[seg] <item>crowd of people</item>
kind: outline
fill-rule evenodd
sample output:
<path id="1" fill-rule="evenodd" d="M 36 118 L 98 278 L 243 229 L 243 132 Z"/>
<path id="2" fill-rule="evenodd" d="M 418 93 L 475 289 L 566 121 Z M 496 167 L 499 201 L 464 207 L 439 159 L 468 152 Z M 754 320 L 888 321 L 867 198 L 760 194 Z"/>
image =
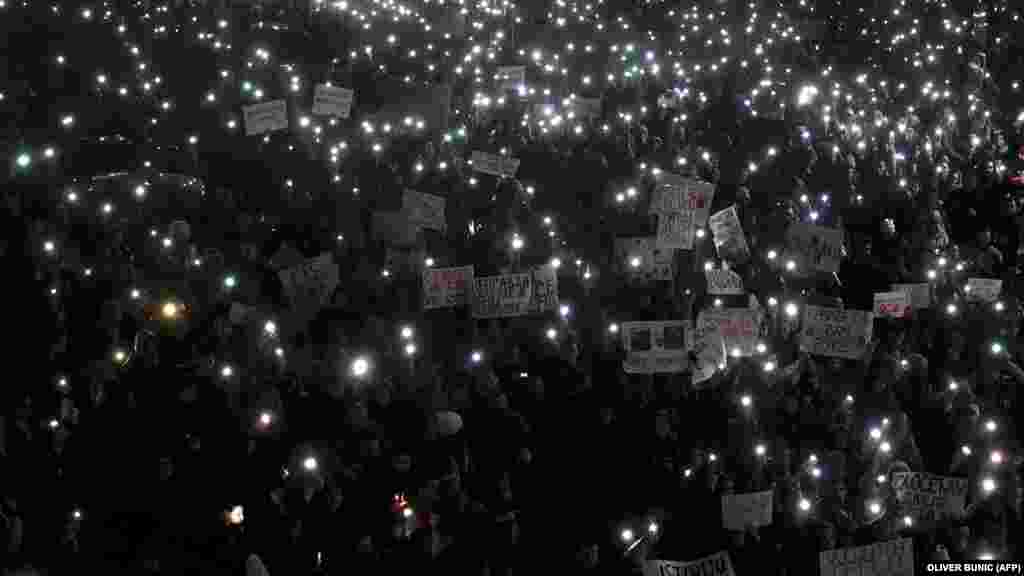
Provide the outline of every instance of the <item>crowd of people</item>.
<path id="1" fill-rule="evenodd" d="M 12 370 L 0 404 L 0 566 L 18 573 L 283 574 L 393 573 L 422 566 L 457 574 L 520 574 L 530 570 L 620 574 L 727 553 L 730 573 L 826 574 L 823 552 L 909 538 L 916 561 L 1020 558 L 1022 536 L 1019 428 L 1023 385 L 1018 253 L 1024 220 L 1017 180 L 1016 12 L 999 3 L 904 2 L 845 12 L 763 1 L 676 4 L 555 2 L 545 6 L 318 3 L 280 13 L 201 5 L 0 3 L 10 45 L 1 97 L 10 165 L 3 213 L 11 309 L 21 320 L 7 329 Z M 698 323 L 702 310 L 757 309 L 756 351 L 722 354 L 709 379 L 696 378 L 696 351 L 680 372 L 637 374 L 624 371 L 628 322 L 674 320 Z M 650 208 L 669 175 L 714 186 L 709 213 L 735 206 L 747 250 L 727 251 L 706 222 L 697 222 L 692 250 L 667 250 L 670 276 L 653 278 L 612 248 L 620 238 L 657 236 Z M 480 277 L 552 267 L 557 278 L 558 308 L 520 317 L 475 319 L 470 305 L 423 309 L 424 270 L 470 265 Z M 806 306 L 876 311 L 875 295 L 901 285 L 919 286 L 901 318 L 877 314 L 858 357 L 819 354 L 802 346 Z M 803 223 L 838 230 L 844 247 L 837 272 L 810 270 L 790 259 L 787 230 Z M 310 303 L 298 297 L 281 272 L 325 254 L 338 273 Z M 405 190 L 444 197 L 443 230 L 403 228 Z M 241 107 L 278 98 L 289 106 L 288 129 L 248 136 Z M 310 113 L 314 87 L 326 81 L 355 92 L 351 117 L 328 119 Z M 898 485 L 915 473 L 958 486 L 923 516 Z M 767 518 L 734 520 L 722 500 L 768 492 Z M 474 151 L 519 160 L 512 174 L 489 175 L 467 161 Z M 742 279 L 742 293 L 711 293 L 707 270 L 729 270 Z M 507 91 L 495 66 L 523 66 L 524 80 Z M 975 277 L 997 287 L 981 296 L 966 288 Z"/>

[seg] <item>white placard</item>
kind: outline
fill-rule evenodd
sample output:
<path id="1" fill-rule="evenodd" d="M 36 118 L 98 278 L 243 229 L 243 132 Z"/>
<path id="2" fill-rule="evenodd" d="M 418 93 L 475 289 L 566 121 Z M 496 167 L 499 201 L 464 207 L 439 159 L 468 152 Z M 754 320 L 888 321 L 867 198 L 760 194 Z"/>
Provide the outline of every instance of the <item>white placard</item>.
<path id="1" fill-rule="evenodd" d="M 915 284 L 892 284 L 892 291 L 902 291 L 907 293 L 910 306 L 913 310 L 923 310 L 929 308 L 931 304 L 931 288 L 929 284 L 925 283 L 919 283 Z"/>
<path id="2" fill-rule="evenodd" d="M 977 278 L 969 278 L 965 287 L 965 297 L 969 301 L 994 302 L 998 300 L 1001 293 L 1002 281 L 997 279 Z"/>
<path id="3" fill-rule="evenodd" d="M 749 308 L 713 308 L 701 311 L 698 316 L 698 320 L 703 332 L 711 331 L 719 337 L 727 353 L 735 357 L 746 357 L 756 354 L 757 343 L 760 335 L 760 323 L 761 315 L 758 310 Z"/>
<path id="4" fill-rule="evenodd" d="M 790 226 L 786 231 L 787 251 L 786 259 L 793 259 L 797 265 L 797 271 L 803 273 L 811 271 L 819 271 L 829 273 L 837 273 L 843 256 L 843 235 L 840 230 L 802 223 L 797 223 Z"/>
<path id="5" fill-rule="evenodd" d="M 908 537 L 896 540 L 882 542 L 865 546 L 824 551 L 819 553 L 820 569 L 820 576 L 914 576 L 914 563 L 913 542 Z"/>
<path id="6" fill-rule="evenodd" d="M 289 124 L 286 100 L 274 100 L 266 102 L 243 107 L 244 124 L 247 135 L 257 135 L 287 129 Z"/>
<path id="7" fill-rule="evenodd" d="M 916 521 L 930 523 L 959 515 L 965 507 L 968 482 L 966 478 L 939 476 L 921 472 L 893 472 L 891 489 L 895 492 L 900 508 L 901 515 L 909 515 Z"/>
<path id="8" fill-rule="evenodd" d="M 558 304 L 557 276 L 552 268 L 545 266 L 532 272 L 475 278 L 473 283 L 472 308 L 474 318 L 491 318 L 520 316 L 548 311 L 557 310 Z"/>
<path id="9" fill-rule="evenodd" d="M 668 172 L 660 176 L 653 193 L 649 213 L 658 215 L 658 236 L 659 246 L 668 249 L 692 249 L 696 229 L 704 226 L 707 221 L 711 203 L 714 196 L 714 186 L 708 183 L 682 177 Z"/>
<path id="10" fill-rule="evenodd" d="M 349 89 L 321 84 L 316 87 L 312 112 L 317 115 L 323 115 L 341 118 L 349 118 L 354 98 L 354 91 Z"/>
<path id="11" fill-rule="evenodd" d="M 440 196 L 422 193 L 407 189 L 403 194 L 403 210 L 411 222 L 423 228 L 444 232 L 446 228 L 446 218 L 445 214 L 446 200 Z"/>
<path id="12" fill-rule="evenodd" d="M 895 291 L 891 292 L 874 293 L 873 313 L 878 317 L 895 318 L 904 318 L 907 312 L 910 308 L 910 298 L 908 292 L 902 291 Z"/>
<path id="13" fill-rule="evenodd" d="M 474 274 L 473 266 L 427 269 L 422 272 L 423 308 L 428 310 L 432 309 L 462 306 L 467 304 L 473 286 Z"/>
<path id="14" fill-rule="evenodd" d="M 331 296 L 339 282 L 339 267 L 333 260 L 333 256 L 329 253 L 324 253 L 317 257 L 308 259 L 300 265 L 278 271 L 279 277 L 290 300 L 294 306 L 321 306 L 329 302 Z"/>
<path id="15" fill-rule="evenodd" d="M 474 151 L 471 155 L 470 161 L 474 170 L 479 172 L 501 177 L 514 177 L 520 165 L 520 160 L 489 153 L 478 151 Z"/>
<path id="16" fill-rule="evenodd" d="M 500 89 L 504 91 L 518 91 L 521 86 L 525 86 L 526 80 L 526 66 L 503 66 L 497 68 L 497 77 Z"/>
<path id="17" fill-rule="evenodd" d="M 665 560 L 647 560 L 644 566 L 644 576 L 735 576 L 728 553 L 723 551 L 710 556 L 687 562 L 681 562 Z"/>
<path id="18" fill-rule="evenodd" d="M 749 527 L 771 526 L 773 519 L 773 491 L 763 491 L 752 493 L 723 495 L 721 500 L 723 527 L 728 530 L 743 532 Z"/>
<path id="19" fill-rule="evenodd" d="M 673 269 L 673 251 L 659 248 L 655 237 L 642 237 L 638 238 L 616 238 L 615 243 L 615 256 L 626 275 L 633 279 L 662 281 L 672 279 Z"/>
<path id="20" fill-rule="evenodd" d="M 858 359 L 863 356 L 872 337 L 873 325 L 873 312 L 820 307 L 807 305 L 804 310 L 803 327 L 801 334 L 801 347 L 811 354 L 850 359 Z"/>
<path id="21" fill-rule="evenodd" d="M 741 295 L 745 293 L 742 277 L 730 270 L 720 269 L 705 270 L 708 293 L 714 295 Z"/>
<path id="22" fill-rule="evenodd" d="M 677 373 L 685 371 L 688 365 L 688 352 L 691 342 L 689 323 L 682 321 L 652 321 L 650 322 L 626 322 L 621 325 L 622 342 L 627 354 L 623 364 L 624 371 L 628 373 L 648 374 L 659 373 Z"/>
<path id="23" fill-rule="evenodd" d="M 749 256 L 749 249 L 735 205 L 710 216 L 707 224 L 711 230 L 718 253 L 721 258 L 736 261 L 743 261 Z"/>

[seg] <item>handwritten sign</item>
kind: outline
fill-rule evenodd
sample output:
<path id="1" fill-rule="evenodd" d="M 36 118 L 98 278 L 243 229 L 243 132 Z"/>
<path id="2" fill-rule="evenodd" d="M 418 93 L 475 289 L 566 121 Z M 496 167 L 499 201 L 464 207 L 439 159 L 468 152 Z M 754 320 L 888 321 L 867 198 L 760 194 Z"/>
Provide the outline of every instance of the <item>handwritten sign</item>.
<path id="1" fill-rule="evenodd" d="M 286 100 L 274 100 L 266 102 L 243 107 L 244 124 L 247 135 L 257 135 L 287 129 L 289 124 Z"/>
<path id="2" fill-rule="evenodd" d="M 474 170 L 479 172 L 501 177 L 514 177 L 519 168 L 520 162 L 518 159 L 478 151 L 474 151 L 471 155 L 470 161 Z"/>
<path id="3" fill-rule="evenodd" d="M 863 546 L 824 551 L 819 553 L 820 569 L 820 576 L 914 576 L 914 557 L 912 540 L 907 538 Z"/>
<path id="4" fill-rule="evenodd" d="M 772 524 L 773 510 L 773 491 L 767 491 L 742 494 L 722 495 L 722 511 L 723 527 L 728 530 L 741 532 L 752 526 L 767 526 Z"/>
<path id="5" fill-rule="evenodd" d="M 731 270 L 719 269 L 705 270 L 708 293 L 714 295 L 741 295 L 745 293 L 742 278 L 737 274 Z"/>
<path id="6" fill-rule="evenodd" d="M 691 371 L 691 379 L 694 386 L 699 387 L 705 382 L 711 379 L 714 374 L 726 360 L 726 352 L 724 342 L 717 323 L 707 318 L 702 311 L 698 317 L 695 327 L 693 339 L 694 354 L 696 362 Z"/>
<path id="7" fill-rule="evenodd" d="M 350 89 L 322 84 L 317 86 L 315 92 L 312 113 L 318 115 L 323 115 L 341 118 L 349 118 L 354 97 L 354 92 Z"/>
<path id="8" fill-rule="evenodd" d="M 286 294 L 295 307 L 305 306 L 319 307 L 327 303 L 339 283 L 339 269 L 331 254 L 325 253 L 317 257 L 309 259 L 300 265 L 284 269 L 278 272 Z"/>
<path id="9" fill-rule="evenodd" d="M 931 304 L 930 284 L 925 283 L 920 283 L 916 284 L 892 284 L 892 290 L 906 292 L 908 296 L 910 308 L 916 310 L 923 310 L 929 308 Z"/>
<path id="10" fill-rule="evenodd" d="M 707 224 L 711 230 L 718 253 L 721 258 L 736 261 L 745 260 L 749 255 L 749 249 L 735 205 L 710 216 Z"/>
<path id="11" fill-rule="evenodd" d="M 969 278 L 965 287 L 965 297 L 969 301 L 993 302 L 997 301 L 1001 293 L 1002 281 L 997 279 L 977 278 Z"/>
<path id="12" fill-rule="evenodd" d="M 408 190 L 403 193 L 403 211 L 410 222 L 423 228 L 444 232 L 446 228 L 446 220 L 445 213 L 446 201 L 444 197 Z"/>
<path id="13" fill-rule="evenodd" d="M 422 272 L 423 307 L 425 310 L 461 306 L 468 303 L 468 296 L 473 285 L 474 269 L 471 265 L 462 267 L 427 269 Z"/>
<path id="14" fill-rule="evenodd" d="M 876 317 L 899 318 L 903 318 L 910 308 L 909 301 L 909 293 L 902 291 L 895 291 L 893 292 L 874 293 L 874 300 L 873 309 Z"/>
<path id="15" fill-rule="evenodd" d="M 786 234 L 787 252 L 787 258 L 796 261 L 798 272 L 819 271 L 830 273 L 837 273 L 843 253 L 843 236 L 840 230 L 802 223 L 796 223 L 789 227 Z"/>
<path id="16" fill-rule="evenodd" d="M 473 284 L 472 309 L 474 318 L 490 318 L 520 316 L 558 309 L 557 275 L 551 267 L 543 267 L 529 273 L 511 274 L 496 276 L 475 278 Z"/>
<path id="17" fill-rule="evenodd" d="M 728 553 L 723 550 L 711 556 L 688 562 L 680 562 L 664 560 L 647 560 L 644 567 L 644 576 L 735 576 Z"/>
<path id="18" fill-rule="evenodd" d="M 655 237 L 640 237 L 638 238 L 616 238 L 615 243 L 615 256 L 627 276 L 634 279 L 650 281 L 656 281 L 671 280 L 673 273 L 673 251 L 659 248 Z"/>
<path id="19" fill-rule="evenodd" d="M 526 66 L 503 66 L 497 68 L 497 77 L 500 89 L 504 91 L 518 91 L 520 87 L 525 85 L 526 81 Z"/>
<path id="20" fill-rule="evenodd" d="M 930 523 L 960 514 L 964 510 L 968 482 L 966 478 L 947 477 L 918 472 L 893 472 L 891 488 L 896 494 L 902 514 L 912 516 L 916 521 Z"/>
<path id="21" fill-rule="evenodd" d="M 692 213 L 682 212 L 678 213 L 662 213 L 657 216 L 657 243 L 658 247 L 665 250 L 692 249 Z"/>
<path id="22" fill-rule="evenodd" d="M 658 237 L 661 247 L 668 249 L 692 249 L 696 229 L 706 224 L 715 187 L 708 183 L 686 178 L 673 174 L 662 174 L 654 190 L 649 212 L 658 215 Z"/>
<path id="23" fill-rule="evenodd" d="M 801 337 L 801 347 L 812 354 L 849 359 L 857 359 L 862 357 L 872 336 L 873 324 L 873 312 L 820 307 L 809 305 L 805 307 Z"/>
<path id="24" fill-rule="evenodd" d="M 681 321 L 657 321 L 653 322 L 627 322 L 622 324 L 623 345 L 628 355 L 622 364 L 625 372 L 637 374 L 670 373 L 677 373 L 685 371 L 688 365 L 688 352 L 691 336 L 688 323 Z"/>
<path id="25" fill-rule="evenodd" d="M 712 308 L 701 312 L 697 319 L 704 331 L 711 331 L 719 336 L 728 354 L 738 357 L 750 356 L 755 354 L 760 331 L 760 314 L 758 310 L 749 308 Z"/>

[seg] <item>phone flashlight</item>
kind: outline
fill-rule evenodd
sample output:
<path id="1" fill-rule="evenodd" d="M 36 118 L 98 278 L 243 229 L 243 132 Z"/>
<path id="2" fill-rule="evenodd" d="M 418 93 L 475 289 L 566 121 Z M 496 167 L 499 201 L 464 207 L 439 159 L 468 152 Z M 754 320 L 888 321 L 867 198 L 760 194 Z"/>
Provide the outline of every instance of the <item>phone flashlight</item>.
<path id="1" fill-rule="evenodd" d="M 981 485 L 982 489 L 985 494 L 990 494 L 995 491 L 997 486 L 995 481 L 992 477 L 988 477 L 983 479 Z"/>
<path id="2" fill-rule="evenodd" d="M 310 456 L 303 460 L 303 467 L 306 471 L 311 472 L 315 472 L 318 468 L 318 463 L 315 457 Z"/>
<path id="3" fill-rule="evenodd" d="M 798 506 L 800 511 L 805 513 L 811 510 L 811 501 L 806 498 L 800 498 Z"/>
<path id="4" fill-rule="evenodd" d="M 986 431 L 990 433 L 994 433 L 997 429 L 998 428 L 997 423 L 993 420 L 989 419 L 985 424 L 985 427 Z"/>
<path id="5" fill-rule="evenodd" d="M 632 529 L 626 528 L 621 531 L 620 537 L 623 542 L 627 544 L 632 543 L 635 537 L 634 533 Z"/>

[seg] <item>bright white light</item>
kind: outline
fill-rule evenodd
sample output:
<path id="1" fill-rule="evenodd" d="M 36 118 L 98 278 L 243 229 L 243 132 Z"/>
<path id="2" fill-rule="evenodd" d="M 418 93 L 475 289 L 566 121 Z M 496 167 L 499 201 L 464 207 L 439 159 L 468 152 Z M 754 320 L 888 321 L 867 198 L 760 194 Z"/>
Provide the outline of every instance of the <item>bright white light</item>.
<path id="1" fill-rule="evenodd" d="M 367 359 L 363 357 L 358 357 L 352 362 L 351 367 L 352 374 L 357 377 L 363 377 L 368 373 L 369 369 L 369 363 Z"/>

